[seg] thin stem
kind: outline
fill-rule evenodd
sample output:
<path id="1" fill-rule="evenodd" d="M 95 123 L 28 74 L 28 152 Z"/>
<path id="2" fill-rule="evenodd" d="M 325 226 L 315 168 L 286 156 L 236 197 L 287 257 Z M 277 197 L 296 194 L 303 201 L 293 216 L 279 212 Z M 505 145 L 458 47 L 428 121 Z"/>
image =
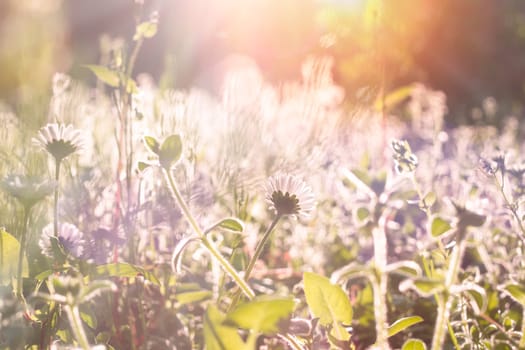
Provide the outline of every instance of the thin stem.
<path id="1" fill-rule="evenodd" d="M 461 348 L 456 337 L 452 326 L 450 322 L 450 321 L 447 320 L 447 328 L 452 342 L 456 350 L 461 350 Z"/>
<path id="2" fill-rule="evenodd" d="M 525 349 L 525 308 L 524 306 L 522 311 L 521 318 L 521 336 L 519 346 L 520 349 Z"/>
<path id="3" fill-rule="evenodd" d="M 387 287 L 387 276 L 384 271 L 387 263 L 387 242 L 385 233 L 383 227 L 376 227 L 373 229 L 374 253 L 374 263 L 375 271 L 374 278 L 371 279 L 373 292 L 374 308 L 374 314 L 376 326 L 376 339 L 375 346 L 380 349 L 390 349 L 388 341 L 387 301 L 386 303 Z"/>
<path id="4" fill-rule="evenodd" d="M 224 258 L 212 241 L 204 234 L 194 218 L 178 189 L 171 173 L 168 169 L 162 168 L 173 195 L 187 220 L 192 228 L 202 241 L 202 245 L 205 246 L 212 255 L 219 263 L 224 270 L 230 275 L 248 298 L 249 299 L 253 299 L 256 295 L 243 278 L 240 277 L 238 273 L 228 260 Z"/>
<path id="5" fill-rule="evenodd" d="M 136 60 L 138 56 L 138 54 L 143 44 L 144 40 L 145 39 L 141 38 L 137 42 L 130 56 L 126 73 L 126 77 L 127 79 L 131 78 Z M 126 85 L 127 85 L 127 81 L 126 80 Z M 125 86 L 126 89 L 128 87 L 126 86 Z"/>
<path id="6" fill-rule="evenodd" d="M 78 308 L 76 305 L 65 305 L 65 310 L 69 320 L 72 331 L 81 348 L 85 350 L 89 350 L 90 348 L 89 342 L 82 326 L 81 320 Z"/>
<path id="7" fill-rule="evenodd" d="M 58 211 L 59 181 L 60 171 L 61 159 L 55 159 L 55 178 L 56 184 L 55 182 L 54 197 L 54 236 L 58 238 Z"/>
<path id="8" fill-rule="evenodd" d="M 432 218 L 432 214 L 430 208 L 430 206 L 425 202 L 425 198 L 415 175 L 415 172 L 411 172 L 410 178 L 417 193 L 421 204 L 423 205 L 423 209 L 426 215 L 426 217 L 429 222 Z M 440 250 L 443 252 L 445 251 L 445 248 L 441 240 L 437 240 L 437 244 L 438 244 Z"/>
<path id="9" fill-rule="evenodd" d="M 453 296 L 449 292 L 456 280 L 460 267 L 465 245 L 465 239 L 458 241 L 451 254 L 447 271 L 445 278 L 445 291 L 436 296 L 438 303 L 438 313 L 435 325 L 431 350 L 441 350 L 443 346 L 448 322 L 453 301 Z"/>
<path id="10" fill-rule="evenodd" d="M 16 294 L 19 299 L 23 299 L 23 281 L 22 277 L 23 269 L 23 261 L 25 254 L 27 236 L 27 232 L 30 214 L 31 208 L 26 206 L 24 209 L 24 224 L 21 236 L 20 243 L 17 271 L 17 281 Z"/>
<path id="11" fill-rule="evenodd" d="M 253 269 L 262 252 L 265 245 L 274 229 L 281 218 L 281 215 L 277 215 L 272 222 L 257 245 L 255 252 L 250 261 L 246 269 L 244 277 L 245 281 L 249 281 L 248 280 Z"/>
<path id="12" fill-rule="evenodd" d="M 502 180 L 501 184 L 500 182 L 495 174 L 494 173 L 494 178 L 497 185 L 502 195 L 505 202 L 505 203 L 512 213 L 515 218 L 516 221 L 521 232 L 518 233 L 518 236 L 522 242 L 523 243 L 525 244 L 525 228 L 519 215 L 517 212 L 516 207 L 515 205 L 511 203 L 504 190 L 504 178 L 502 175 Z"/>
<path id="13" fill-rule="evenodd" d="M 281 217 L 281 215 L 277 215 L 267 229 L 262 238 L 259 242 L 257 246 L 254 254 L 250 260 L 245 272 L 244 276 L 244 280 L 247 282 L 255 265 L 261 254 L 266 243 L 277 224 Z M 238 289 L 234 294 L 232 298 L 232 302 L 230 306 L 231 311 L 238 303 L 241 295 Z"/>

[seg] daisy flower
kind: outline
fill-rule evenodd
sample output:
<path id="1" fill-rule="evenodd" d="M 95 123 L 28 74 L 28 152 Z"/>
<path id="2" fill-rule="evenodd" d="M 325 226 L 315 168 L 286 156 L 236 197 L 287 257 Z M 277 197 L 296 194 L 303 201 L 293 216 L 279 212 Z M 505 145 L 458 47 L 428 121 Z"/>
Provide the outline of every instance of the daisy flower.
<path id="1" fill-rule="evenodd" d="M 278 216 L 296 216 L 307 217 L 315 207 L 315 199 L 311 187 L 306 184 L 303 180 L 293 175 L 280 173 L 270 177 L 266 185 L 266 199 L 270 206 L 270 209 L 274 211 Z"/>
<path id="2" fill-rule="evenodd" d="M 0 186 L 5 192 L 19 200 L 22 205 L 27 208 L 31 208 L 35 204 L 40 201 L 53 192 L 56 186 L 55 182 L 47 180 L 43 180 L 35 177 L 20 175 L 10 175 L 0 182 Z"/>
<path id="3" fill-rule="evenodd" d="M 82 233 L 75 225 L 68 223 L 60 223 L 58 230 L 58 235 L 56 238 L 67 255 L 70 255 L 76 258 L 81 258 L 84 252 L 85 241 Z M 42 253 L 48 257 L 54 258 L 54 248 L 52 240 L 55 239 L 53 224 L 49 224 L 43 229 L 41 238 L 39 241 L 39 245 L 42 250 Z"/>
<path id="4" fill-rule="evenodd" d="M 81 131 L 77 129 L 74 129 L 72 125 L 66 125 L 54 123 L 51 123 L 40 129 L 37 135 L 33 140 L 34 144 L 46 150 L 59 162 L 73 153 L 79 150 L 83 147 L 83 141 L 81 135 Z"/>

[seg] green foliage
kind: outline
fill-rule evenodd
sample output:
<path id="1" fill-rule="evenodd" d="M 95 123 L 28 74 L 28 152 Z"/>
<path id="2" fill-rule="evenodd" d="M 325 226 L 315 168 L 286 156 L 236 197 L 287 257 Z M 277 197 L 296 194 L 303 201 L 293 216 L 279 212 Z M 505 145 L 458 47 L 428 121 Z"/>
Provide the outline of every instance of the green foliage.
<path id="1" fill-rule="evenodd" d="M 104 66 L 94 65 L 85 65 L 85 67 L 92 71 L 96 76 L 97 78 L 106 84 L 112 87 L 119 87 L 120 83 L 120 80 L 119 73 L 108 68 Z"/>
<path id="2" fill-rule="evenodd" d="M 12 278 L 16 278 L 18 258 L 19 258 L 20 244 L 17 239 L 7 232 L 6 232 L 4 228 L 0 227 L 0 285 L 5 285 L 10 283 Z M 22 274 L 24 277 L 28 277 L 28 264 L 27 257 L 23 257 L 23 267 Z"/>
<path id="3" fill-rule="evenodd" d="M 404 343 L 402 349 L 400 350 L 426 350 L 427 348 L 425 344 L 425 343 L 420 340 L 416 339 L 409 339 Z"/>
<path id="4" fill-rule="evenodd" d="M 148 21 L 143 22 L 138 25 L 137 25 L 135 34 L 133 38 L 134 41 L 141 40 L 139 39 L 146 38 L 151 38 L 155 36 L 157 32 L 158 26 L 157 19 L 153 19 Z"/>
<path id="5" fill-rule="evenodd" d="M 131 278 L 135 277 L 142 276 L 151 282 L 158 285 L 160 284 L 159 280 L 155 276 L 155 275 L 141 267 L 137 266 L 127 263 L 112 263 L 108 264 L 100 265 L 95 268 L 94 275 L 95 278 L 120 277 L 124 277 Z"/>
<path id="6" fill-rule="evenodd" d="M 523 285 L 514 283 L 508 283 L 499 288 L 511 297 L 517 302 L 523 306 L 521 307 L 525 307 L 525 288 Z"/>
<path id="7" fill-rule="evenodd" d="M 158 156 L 160 165 L 164 168 L 168 169 L 175 163 L 179 160 L 182 154 L 182 141 L 180 135 L 171 135 L 166 138 L 161 145 L 154 137 L 148 136 L 144 136 L 144 140 L 145 144 L 150 151 Z M 144 163 L 141 167 L 145 169 L 144 162 L 141 163 Z"/>
<path id="8" fill-rule="evenodd" d="M 99 65 L 84 65 L 84 67 L 88 68 L 98 79 L 106 84 L 111 87 L 116 88 L 120 88 L 126 81 L 126 92 L 130 93 L 134 93 L 138 91 L 137 85 L 134 80 L 126 76 L 122 73 L 118 71 L 112 70 L 107 67 Z"/>
<path id="9" fill-rule="evenodd" d="M 445 233 L 449 231 L 452 227 L 448 221 L 438 216 L 434 216 L 436 217 L 432 218 L 430 231 L 431 230 L 432 237 L 438 237 Z"/>
<path id="10" fill-rule="evenodd" d="M 220 228 L 231 232 L 238 233 L 242 233 L 244 230 L 244 223 L 240 220 L 236 218 L 226 218 L 217 222 L 208 228 L 204 230 L 204 234 L 208 233 L 217 228 Z"/>
<path id="11" fill-rule="evenodd" d="M 388 93 L 384 98 L 384 102 L 382 98 L 380 97 L 377 98 L 374 104 L 374 108 L 378 111 L 380 111 L 384 108 L 386 110 L 390 110 L 403 101 L 409 98 L 413 90 L 413 85 L 403 86 L 398 88 L 393 91 Z M 384 107 L 383 104 L 384 103 Z"/>
<path id="12" fill-rule="evenodd" d="M 341 287 L 333 284 L 325 277 L 309 272 L 304 272 L 303 279 L 306 301 L 314 317 L 318 317 L 321 325 L 333 328 L 337 340 L 348 340 L 350 336 L 343 325 L 350 325 L 352 321 L 353 310 L 348 297 Z"/>
<path id="13" fill-rule="evenodd" d="M 253 346 L 251 347 L 243 341 L 235 328 L 223 325 L 224 321 L 226 320 L 226 316 L 222 313 L 214 306 L 210 305 L 207 310 L 204 319 L 204 337 L 207 350 L 244 350 L 253 349 Z"/>
<path id="14" fill-rule="evenodd" d="M 439 292 L 443 291 L 445 287 L 442 280 L 434 280 L 426 278 L 417 278 L 413 279 L 408 279 L 404 281 L 400 285 L 400 291 L 406 291 L 410 289 L 415 290 L 420 296 L 427 297 L 431 296 Z"/>
<path id="15" fill-rule="evenodd" d="M 160 145 L 159 143 L 154 137 L 150 136 L 144 136 L 144 140 L 145 144 L 150 151 L 157 155 L 159 154 L 160 149 Z"/>
<path id="16" fill-rule="evenodd" d="M 87 349 L 104 344 L 109 349 L 326 349 L 471 349 L 518 349 L 525 345 L 525 291 L 523 201 L 525 193 L 525 171 L 520 156 L 490 155 L 490 150 L 508 144 L 514 150 L 524 148 L 512 122 L 501 130 L 469 129 L 444 129 L 445 95 L 416 84 L 402 87 L 376 100 L 378 91 L 370 91 L 370 100 L 351 118 L 346 107 L 324 97 L 337 89 L 329 72 L 334 68 L 323 60 L 305 62 L 302 80 L 282 89 L 260 81 L 264 94 L 243 75 L 241 86 L 225 80 L 224 93 L 218 98 L 199 90 L 160 90 L 140 76 L 140 88 L 132 77 L 141 45 L 158 32 L 157 17 L 136 24 L 132 46 L 111 40 L 102 43 L 101 65 L 84 66 L 110 89 L 93 90 L 60 74 L 53 80 L 53 98 L 35 110 L 17 110 L 16 125 L 3 124 L 0 160 L 8 169 L 28 176 L 8 176 L 2 182 L 0 224 L 9 228 L 0 232 L 0 348 L 48 348 L 54 345 Z M 29 149 L 29 140 L 40 125 L 25 122 L 26 115 L 72 123 L 92 137 L 85 152 L 64 162 L 60 185 L 48 182 L 47 159 Z M 314 188 L 316 205 L 310 217 L 277 218 L 268 201 L 275 203 L 273 186 L 287 189 L 280 194 L 299 206 Z M 56 220 L 77 225 L 76 232 L 56 232 L 44 250 L 43 227 Z M 272 177 L 271 173 L 292 171 L 305 176 L 305 184 L 292 177 Z M 60 188 L 56 216 L 45 197 Z M 367 6 L 368 26 L 373 26 L 374 8 L 383 1 L 373 0 Z M 12 112 L 1 104 L 0 122 L 5 122 Z M 482 154 L 481 172 L 474 171 L 476 158 Z M 390 143 L 386 136 L 407 138 Z M 482 118 L 488 116 L 489 106 L 483 105 Z M 387 116 L 377 117 L 377 110 L 389 111 Z M 168 135 L 164 140 L 143 134 Z M 158 179 L 159 167 L 167 182 Z M 16 276 L 19 261 L 23 278 Z M 48 130 L 51 140 L 59 131 Z M 75 258 L 68 252 L 79 247 Z M 368 128 L 358 128 L 362 118 Z M 24 212 L 12 197 L 23 203 Z M 263 183 L 271 177 L 280 181 Z"/>
<path id="17" fill-rule="evenodd" d="M 227 218 L 222 220 L 218 223 L 218 227 L 234 232 L 238 232 L 239 233 L 244 231 L 244 224 L 239 219 L 233 218 Z"/>
<path id="18" fill-rule="evenodd" d="M 236 325 L 238 327 L 269 335 L 281 332 L 287 328 L 292 313 L 295 305 L 293 299 L 289 297 L 260 296 L 248 302 L 239 305 L 227 315 L 226 320 L 227 323 Z"/>
<path id="19" fill-rule="evenodd" d="M 393 324 L 389 326 L 388 333 L 389 337 L 390 337 L 414 325 L 423 321 L 423 318 L 419 316 L 409 316 L 411 317 L 406 317 L 396 320 Z"/>
<path id="20" fill-rule="evenodd" d="M 164 141 L 160 147 L 158 151 L 159 161 L 162 167 L 168 169 L 175 163 L 180 159 L 182 152 L 182 143 L 180 135 L 169 135 Z"/>

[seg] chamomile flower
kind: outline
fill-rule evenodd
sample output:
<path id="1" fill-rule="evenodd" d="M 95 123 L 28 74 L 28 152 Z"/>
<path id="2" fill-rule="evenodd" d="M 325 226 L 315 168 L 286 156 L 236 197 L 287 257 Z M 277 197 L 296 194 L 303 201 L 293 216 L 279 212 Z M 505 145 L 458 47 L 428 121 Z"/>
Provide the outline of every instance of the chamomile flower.
<path id="1" fill-rule="evenodd" d="M 266 186 L 266 199 L 270 206 L 270 209 L 280 216 L 298 216 L 307 217 L 315 207 L 315 199 L 311 187 L 306 184 L 303 180 L 293 175 L 281 173 L 278 173 L 269 179 Z"/>
<path id="2" fill-rule="evenodd" d="M 74 129 L 72 125 L 68 125 L 53 123 L 51 123 L 40 129 L 37 135 L 33 140 L 34 144 L 46 150 L 59 162 L 65 158 L 81 149 L 83 146 L 83 142 L 80 130 Z"/>
<path id="3" fill-rule="evenodd" d="M 0 186 L 5 192 L 14 197 L 26 208 L 30 208 L 35 204 L 40 201 L 53 192 L 56 185 L 54 181 L 44 180 L 34 177 L 21 175 L 10 175 L 0 182 Z"/>
<path id="4" fill-rule="evenodd" d="M 63 223 L 59 225 L 58 231 L 58 235 L 55 239 L 53 224 L 49 224 L 43 229 L 41 238 L 38 242 L 43 254 L 51 258 L 55 258 L 55 249 L 63 248 L 65 254 L 78 258 L 83 257 L 85 242 L 82 232 L 74 225 L 69 223 Z M 54 246 L 53 242 L 54 238 L 58 244 L 62 247 Z"/>

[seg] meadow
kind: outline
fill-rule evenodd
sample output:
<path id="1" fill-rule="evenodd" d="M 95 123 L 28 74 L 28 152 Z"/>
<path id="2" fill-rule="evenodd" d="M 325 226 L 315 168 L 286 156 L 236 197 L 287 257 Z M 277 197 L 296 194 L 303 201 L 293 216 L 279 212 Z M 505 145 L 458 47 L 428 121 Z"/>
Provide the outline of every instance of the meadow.
<path id="1" fill-rule="evenodd" d="M 523 126 L 518 117 L 502 114 L 495 99 L 487 98 L 475 111 L 475 125 L 446 127 L 447 101 L 444 93 L 417 83 L 380 94 L 377 100 L 362 104 L 348 103 L 343 89 L 333 81 L 331 56 L 311 57 L 301 64 L 301 79 L 277 84 L 268 82 L 254 64 L 239 65 L 226 72 L 217 95 L 197 87 L 181 90 L 164 88 L 148 74 L 133 75 L 135 60 L 143 42 L 156 34 L 156 17 L 138 24 L 129 58 L 116 55 L 110 65 L 84 65 L 98 81 L 95 87 L 58 71 L 50 82 L 51 97 L 15 111 L 8 103 L 0 105 L 0 349 L 380 349 L 525 349 L 525 259 Z M 497 128 L 486 121 L 501 120 Z"/>

